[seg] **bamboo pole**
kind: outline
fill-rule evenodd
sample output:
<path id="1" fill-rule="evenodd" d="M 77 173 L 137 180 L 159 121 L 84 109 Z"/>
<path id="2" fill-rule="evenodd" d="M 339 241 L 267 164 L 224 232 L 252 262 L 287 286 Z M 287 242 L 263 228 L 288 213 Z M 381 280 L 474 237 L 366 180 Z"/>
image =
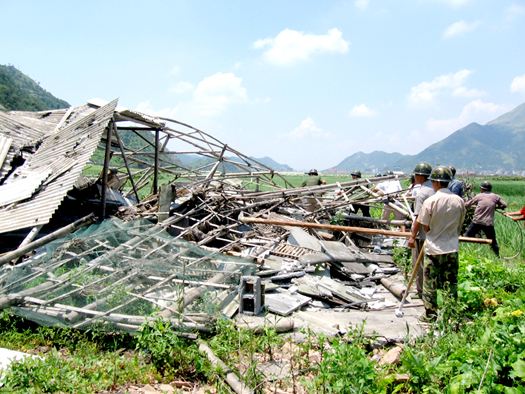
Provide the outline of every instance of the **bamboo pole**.
<path id="1" fill-rule="evenodd" d="M 254 392 L 251 388 L 247 387 L 227 366 L 222 360 L 215 355 L 210 347 L 203 341 L 199 339 L 199 350 L 205 354 L 214 367 L 219 367 L 225 374 L 225 380 L 235 393 L 240 394 L 253 394 Z"/>
<path id="2" fill-rule="evenodd" d="M 249 217 L 250 218 L 240 217 L 239 220 L 244 223 L 263 224 L 282 226 L 303 227 L 308 228 L 329 230 L 333 231 L 354 232 L 358 233 L 395 236 L 406 238 L 411 238 L 411 232 L 405 232 L 389 230 L 365 228 L 361 227 L 356 227 L 314 223 L 306 222 L 277 220 L 265 219 Z M 486 244 L 492 244 L 492 239 L 485 239 L 459 236 L 459 241 L 464 242 Z"/>

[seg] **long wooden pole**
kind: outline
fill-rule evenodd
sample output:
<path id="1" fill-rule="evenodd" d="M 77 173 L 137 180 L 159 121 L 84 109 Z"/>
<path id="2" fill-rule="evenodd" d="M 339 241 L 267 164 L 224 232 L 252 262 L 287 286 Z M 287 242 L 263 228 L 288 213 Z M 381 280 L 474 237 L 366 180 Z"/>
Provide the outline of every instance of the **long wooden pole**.
<path id="1" fill-rule="evenodd" d="M 387 235 L 408 238 L 411 236 L 411 232 L 405 232 L 389 230 L 367 228 L 335 225 L 296 221 L 274 220 L 249 217 L 239 217 L 239 220 L 244 223 L 264 224 L 282 226 L 302 227 L 309 228 L 330 230 L 334 231 L 353 232 L 366 234 Z M 487 244 L 492 244 L 492 239 L 485 239 L 459 236 L 459 241 L 464 242 Z"/>

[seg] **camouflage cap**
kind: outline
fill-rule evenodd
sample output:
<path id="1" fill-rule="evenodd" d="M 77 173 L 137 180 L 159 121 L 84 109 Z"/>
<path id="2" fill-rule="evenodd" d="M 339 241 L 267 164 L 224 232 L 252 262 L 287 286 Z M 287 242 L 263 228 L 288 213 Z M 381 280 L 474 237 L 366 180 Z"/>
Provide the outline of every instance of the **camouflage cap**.
<path id="1" fill-rule="evenodd" d="M 480 189 L 488 191 L 491 191 L 492 189 L 492 185 L 491 183 L 487 181 L 483 181 L 480 185 Z"/>
<path id="2" fill-rule="evenodd" d="M 429 178 L 431 181 L 450 182 L 452 179 L 452 173 L 448 167 L 443 166 L 439 166 L 435 168 L 434 168 Z"/>
<path id="3" fill-rule="evenodd" d="M 431 172 L 432 172 L 432 168 L 430 164 L 425 162 L 420 162 L 422 163 L 417 164 L 414 169 L 414 173 L 415 175 L 419 175 L 430 176 Z"/>

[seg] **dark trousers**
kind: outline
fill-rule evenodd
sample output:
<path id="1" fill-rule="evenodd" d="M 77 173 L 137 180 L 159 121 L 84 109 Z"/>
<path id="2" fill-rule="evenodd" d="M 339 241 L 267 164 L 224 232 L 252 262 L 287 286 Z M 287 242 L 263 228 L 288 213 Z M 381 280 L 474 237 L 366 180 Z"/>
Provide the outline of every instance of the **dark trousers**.
<path id="1" fill-rule="evenodd" d="M 482 231 L 488 239 L 492 239 L 492 243 L 491 245 L 492 249 L 497 256 L 499 256 L 499 247 L 496 239 L 496 235 L 494 226 L 490 226 L 472 222 L 467 229 L 465 235 L 467 237 L 474 237 Z"/>
<path id="2" fill-rule="evenodd" d="M 453 298 L 457 298 L 457 283 L 459 263 L 457 251 L 452 253 L 437 255 L 425 255 L 424 277 L 423 288 L 423 300 L 427 317 L 436 316 L 438 307 L 437 300 L 437 294 L 438 290 L 448 290 Z"/>

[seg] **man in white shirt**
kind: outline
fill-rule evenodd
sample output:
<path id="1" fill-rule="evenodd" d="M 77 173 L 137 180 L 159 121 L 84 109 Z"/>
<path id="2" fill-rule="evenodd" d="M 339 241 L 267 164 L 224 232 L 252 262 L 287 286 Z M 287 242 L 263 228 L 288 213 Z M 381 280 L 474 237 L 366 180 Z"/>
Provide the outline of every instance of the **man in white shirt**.
<path id="1" fill-rule="evenodd" d="M 418 216 L 417 220 L 424 229 L 426 233 L 423 293 L 423 300 L 425 308 L 424 320 L 434 320 L 437 315 L 437 290 L 448 290 L 453 297 L 457 297 L 457 278 L 459 265 L 458 256 L 460 234 L 465 215 L 465 207 L 463 199 L 451 192 L 447 187 L 452 178 L 449 167 L 439 166 L 434 169 L 430 177 L 435 194 L 429 197 L 424 201 Z"/>

